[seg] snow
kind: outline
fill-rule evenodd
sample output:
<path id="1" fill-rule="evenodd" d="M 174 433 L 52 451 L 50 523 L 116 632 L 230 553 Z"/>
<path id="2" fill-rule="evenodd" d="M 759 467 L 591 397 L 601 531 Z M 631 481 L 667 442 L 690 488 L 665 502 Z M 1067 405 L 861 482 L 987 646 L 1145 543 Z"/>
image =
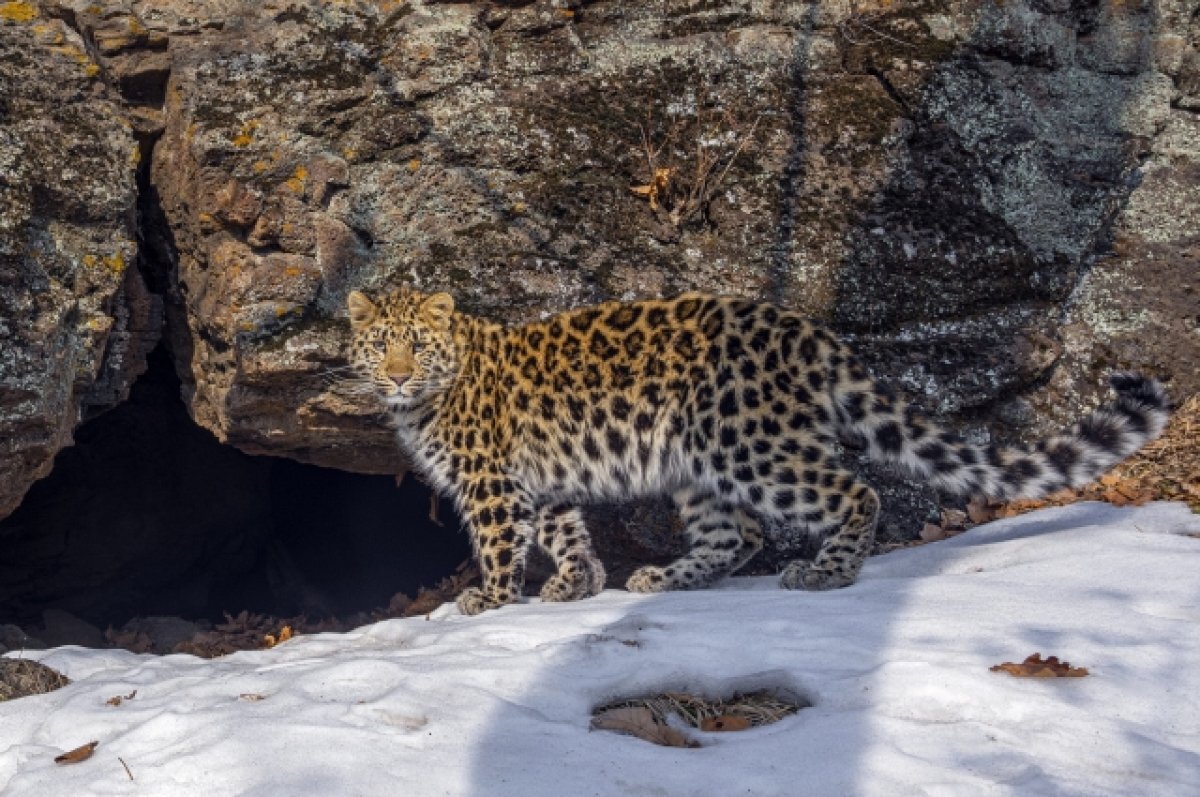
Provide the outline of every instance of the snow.
<path id="1" fill-rule="evenodd" d="M 1176 503 L 1133 508 L 1080 503 L 981 526 L 953 539 L 873 558 L 856 586 L 828 593 L 784 592 L 769 578 L 734 578 L 717 590 L 649 596 L 613 590 L 574 604 L 527 603 L 468 618 L 445 605 L 428 617 L 381 622 L 350 633 L 299 637 L 277 647 L 213 660 L 67 648 L 25 654 L 67 673 L 76 682 L 60 691 L 0 704 L 0 790 L 6 797 L 72 795 L 343 795 L 521 797 L 768 795 L 1200 795 L 1200 538 L 1200 518 Z M 699 734 L 701 749 L 668 748 L 587 727 L 594 704 L 669 689 L 719 696 L 760 686 L 807 696 L 815 705 L 773 725 L 727 734 Z M 1036 650 L 1090 669 L 1089 678 L 1020 679 L 988 670 L 995 663 L 1020 660 Z M 101 744 L 84 763 L 56 766 L 54 756 L 93 739 Z M 137 696 L 114 707 L 105 701 L 137 689 Z"/>

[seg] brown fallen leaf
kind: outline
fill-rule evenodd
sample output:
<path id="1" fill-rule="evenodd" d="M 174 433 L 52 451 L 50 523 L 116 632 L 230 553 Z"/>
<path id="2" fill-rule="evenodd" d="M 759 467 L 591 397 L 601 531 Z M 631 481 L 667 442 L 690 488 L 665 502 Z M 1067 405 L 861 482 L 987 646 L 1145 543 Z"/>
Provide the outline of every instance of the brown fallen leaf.
<path id="1" fill-rule="evenodd" d="M 63 765 L 82 762 L 90 758 L 98 745 L 98 741 L 93 741 L 57 756 L 54 760 L 57 764 Z"/>
<path id="2" fill-rule="evenodd" d="M 1051 656 L 1043 660 L 1039 653 L 1034 653 L 1026 658 L 1021 664 L 1007 662 L 992 666 L 989 670 L 1006 672 L 1016 677 L 1034 677 L 1045 678 L 1068 677 L 1083 677 L 1089 674 L 1088 669 L 1072 667 L 1069 662 L 1061 661 L 1055 656 Z"/>
<path id="3" fill-rule="evenodd" d="M 664 746 L 692 748 L 700 747 L 698 743 L 690 739 L 680 731 L 657 721 L 650 710 L 642 707 L 621 707 L 607 710 L 594 716 L 591 723 L 592 729 L 607 730 L 633 735 L 650 742 Z"/>
<path id="4" fill-rule="evenodd" d="M 703 719 L 700 724 L 700 730 L 708 732 L 723 732 L 740 731 L 745 730 L 751 727 L 751 721 L 745 717 L 734 714 L 727 714 Z"/>
<path id="5" fill-rule="evenodd" d="M 122 696 L 118 695 L 108 699 L 105 704 L 116 707 L 121 705 L 121 703 L 127 700 L 131 700 L 135 698 L 137 693 L 136 689 L 127 695 Z"/>
<path id="6" fill-rule="evenodd" d="M 288 625 L 284 625 L 278 636 L 270 634 L 264 635 L 264 647 L 271 648 L 292 638 L 293 636 L 293 629 Z"/>
<path id="7" fill-rule="evenodd" d="M 655 168 L 650 184 L 630 187 L 630 192 L 647 198 L 652 210 L 656 210 L 659 206 L 659 197 L 666 193 L 670 181 L 675 170 L 674 168 Z"/>
<path id="8" fill-rule="evenodd" d="M 243 693 L 239 695 L 239 699 L 251 702 L 257 702 L 265 699 L 264 695 L 257 693 Z"/>

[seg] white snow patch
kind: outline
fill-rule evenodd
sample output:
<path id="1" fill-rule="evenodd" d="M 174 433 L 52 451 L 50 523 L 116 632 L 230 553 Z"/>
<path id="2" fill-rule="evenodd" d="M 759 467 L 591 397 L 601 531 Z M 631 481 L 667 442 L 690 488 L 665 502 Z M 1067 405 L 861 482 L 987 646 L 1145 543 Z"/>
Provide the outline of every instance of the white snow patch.
<path id="1" fill-rule="evenodd" d="M 271 650 L 241 653 L 214 661 L 68 648 L 26 654 L 64 672 L 76 682 L 57 692 L 0 704 L 0 790 L 6 797 L 74 795 L 412 795 L 559 797 L 563 795 L 757 795 L 1200 795 L 1200 544 L 1200 519 L 1174 503 L 1124 509 L 1081 503 L 990 524 L 950 540 L 874 558 L 854 587 L 827 593 L 783 592 L 769 578 L 733 579 L 717 590 L 644 597 L 614 590 L 575 604 L 526 603 L 468 619 L 446 605 L 427 618 L 383 622 L 348 633 L 300 637 Z M 773 725 L 738 733 L 699 735 L 703 749 L 664 749 L 633 738 L 588 730 L 591 707 L 607 700 L 667 689 L 719 694 L 765 686 L 803 693 L 816 705 Z M 1022 659 L 1036 650 L 1091 669 L 1088 678 L 1045 681 L 988 672 L 991 664 Z M 55 754 L 92 740 L 101 742 L 91 760 L 66 767 L 53 764 Z M 137 696 L 115 708 L 104 701 L 137 689 Z"/>

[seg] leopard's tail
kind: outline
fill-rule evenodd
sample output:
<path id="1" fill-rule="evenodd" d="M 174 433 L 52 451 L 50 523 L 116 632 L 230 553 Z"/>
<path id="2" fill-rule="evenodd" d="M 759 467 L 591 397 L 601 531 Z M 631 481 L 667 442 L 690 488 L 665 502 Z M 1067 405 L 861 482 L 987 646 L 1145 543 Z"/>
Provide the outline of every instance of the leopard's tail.
<path id="1" fill-rule="evenodd" d="M 995 499 L 1036 498 L 1064 488 L 1086 485 L 1161 433 L 1169 415 L 1169 400 L 1162 386 L 1154 379 L 1131 373 L 1116 373 L 1110 379 L 1117 398 L 1058 435 L 1029 446 L 974 445 L 955 433 L 940 429 L 886 389 L 876 386 L 866 395 L 854 388 L 854 379 L 834 381 L 833 397 L 840 432 L 865 440 L 872 459 L 890 461 L 939 488 L 961 495 L 982 495 Z"/>

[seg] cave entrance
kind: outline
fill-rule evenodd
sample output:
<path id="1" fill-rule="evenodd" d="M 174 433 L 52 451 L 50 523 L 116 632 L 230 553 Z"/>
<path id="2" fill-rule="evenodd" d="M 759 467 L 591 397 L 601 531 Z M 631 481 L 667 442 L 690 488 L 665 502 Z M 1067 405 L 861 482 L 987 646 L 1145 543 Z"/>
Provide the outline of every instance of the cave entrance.
<path id="1" fill-rule="evenodd" d="M 279 617 L 349 617 L 387 606 L 392 595 L 434 585 L 470 556 L 469 545 L 450 504 L 442 501 L 434 521 L 429 490 L 413 477 L 398 486 L 392 477 L 358 475 L 280 459 L 247 455 L 218 441 L 188 417 L 169 354 L 160 346 L 150 357 L 148 371 L 134 384 L 128 401 L 78 427 L 75 444 L 59 453 L 51 474 L 33 486 L 16 512 L 0 522 L 0 622 L 36 628 L 47 610 L 62 610 L 99 628 L 120 627 L 133 617 L 164 616 L 213 621 L 242 610 Z"/>

